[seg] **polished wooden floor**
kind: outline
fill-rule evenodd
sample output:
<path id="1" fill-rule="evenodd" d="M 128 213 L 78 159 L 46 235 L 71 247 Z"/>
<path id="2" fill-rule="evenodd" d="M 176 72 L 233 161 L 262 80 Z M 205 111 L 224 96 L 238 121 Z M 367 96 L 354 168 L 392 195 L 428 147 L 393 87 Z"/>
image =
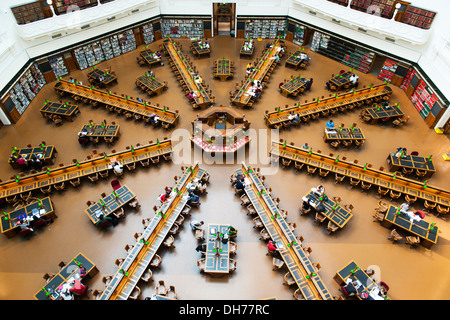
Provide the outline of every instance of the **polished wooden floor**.
<path id="1" fill-rule="evenodd" d="M 362 267 L 377 265 L 381 271 L 381 279 L 390 286 L 389 296 L 393 299 L 448 299 L 450 295 L 450 245 L 450 228 L 446 217 L 438 218 L 431 213 L 425 219 L 440 225 L 439 243 L 430 249 L 422 247 L 412 249 L 402 241 L 393 245 L 388 239 L 389 230 L 372 221 L 372 215 L 379 199 L 374 192 L 364 193 L 359 189 L 352 190 L 347 182 L 336 186 L 333 178 L 321 180 L 318 175 L 310 176 L 304 171 L 297 175 L 293 169 L 285 170 L 279 169 L 275 175 L 266 174 L 267 185 L 273 189 L 273 194 L 281 199 L 281 208 L 289 211 L 287 220 L 298 224 L 294 234 L 303 236 L 305 245 L 312 248 L 311 260 L 322 265 L 320 272 L 322 280 L 333 295 L 339 295 L 338 286 L 333 279 L 334 274 L 353 259 Z M 272 272 L 272 259 L 266 255 L 266 244 L 259 240 L 259 234 L 230 186 L 229 176 L 240 164 L 214 164 L 202 163 L 201 167 L 207 169 L 211 176 L 208 194 L 202 197 L 202 207 L 192 210 L 192 217 L 186 221 L 175 241 L 176 248 L 172 250 L 161 249 L 162 263 L 160 268 L 153 271 L 154 282 L 138 284 L 142 290 L 141 299 L 153 295 L 157 280 L 164 280 L 167 285 L 175 285 L 179 299 L 262 299 L 275 296 L 279 299 L 292 300 L 295 288 L 282 285 L 286 269 Z M 104 232 L 97 229 L 84 212 L 87 200 L 97 200 L 102 193 L 110 190 L 111 177 L 95 185 L 86 182 L 78 189 L 69 187 L 64 192 L 51 195 L 58 217 L 55 222 L 39 231 L 30 239 L 0 237 L 0 300 L 18 299 L 30 300 L 44 283 L 43 275 L 47 272 L 57 273 L 59 261 L 72 259 L 80 251 L 98 265 L 99 273 L 86 283 L 93 289 L 103 289 L 102 277 L 116 272 L 115 259 L 125 257 L 125 244 L 134 242 L 133 233 L 143 231 L 142 219 L 153 215 L 152 209 L 164 187 L 174 185 L 173 176 L 181 174 L 181 164 L 165 163 L 148 169 L 138 168 L 135 173 L 125 172 L 120 181 L 135 192 L 142 205 L 138 213 L 128 209 L 126 218 L 114 228 Z M 168 90 L 156 97 L 147 100 L 180 111 L 180 121 L 175 130 L 154 129 L 144 124 L 126 120 L 123 116 L 113 115 L 102 109 L 94 110 L 80 103 L 81 115 L 73 122 L 66 122 L 58 128 L 48 122 L 38 113 L 45 100 L 59 99 L 53 89 L 53 83 L 47 85 L 37 96 L 17 124 L 0 129 L 1 148 L 0 178 L 4 181 L 17 172 L 6 162 L 13 146 L 36 145 L 42 141 L 55 145 L 59 153 L 55 166 L 60 163 L 69 164 L 73 158 L 84 159 L 95 147 L 98 151 L 123 150 L 128 146 L 170 136 L 178 129 L 191 130 L 191 123 L 197 112 L 193 111 L 169 67 L 153 67 L 157 78 L 168 82 Z M 401 89 L 392 85 L 393 94 L 390 102 L 397 102 L 411 119 L 406 126 L 397 128 L 365 124 L 359 119 L 357 110 L 334 116 L 335 123 L 350 125 L 355 122 L 365 131 L 367 141 L 360 150 L 351 149 L 334 151 L 322 141 L 326 118 L 280 133 L 280 137 L 298 146 L 307 141 L 313 148 L 369 163 L 376 167 L 385 166 L 388 153 L 399 147 L 405 147 L 410 151 L 417 150 L 422 155 L 432 155 L 437 171 L 428 184 L 450 189 L 448 162 L 443 161 L 441 155 L 449 150 L 449 141 L 447 136 L 437 134 L 429 128 Z M 347 67 L 306 49 L 313 60 L 305 71 L 295 71 L 284 67 L 285 56 L 275 71 L 260 100 L 249 110 L 241 110 L 252 123 L 250 128 L 267 130 L 263 117 L 265 111 L 329 94 L 325 89 L 325 81 L 332 75 Z M 189 56 L 216 97 L 216 105 L 229 105 L 229 91 L 244 78 L 247 60 L 239 60 L 239 51 L 242 40 L 219 35 L 211 40 L 211 58 L 194 59 L 189 51 L 189 40 L 180 40 L 185 54 Z M 206 226 L 210 223 L 230 223 L 238 229 L 237 270 L 233 273 L 223 277 L 213 277 L 199 272 L 195 261 L 201 257 L 194 249 L 198 244 L 188 225 L 190 219 L 204 220 Z M 312 217 L 299 215 L 300 198 L 317 184 L 323 184 L 329 196 L 340 196 L 344 204 L 353 203 L 353 218 L 344 229 L 331 236 L 326 233 L 325 226 L 314 225 Z M 110 65 L 117 74 L 119 83 L 110 90 L 136 97 L 147 98 L 135 85 L 135 79 L 149 69 L 137 66 L 136 59 L 142 47 L 98 66 L 101 70 Z M 99 123 L 104 119 L 117 122 L 121 127 L 121 138 L 111 148 L 102 143 L 97 146 L 81 147 L 77 141 L 77 133 L 89 119 Z M 311 92 L 293 99 L 280 95 L 277 85 L 289 76 L 298 74 L 314 80 Z M 227 81 L 212 80 L 213 61 L 223 57 L 234 60 L 236 66 L 235 77 Z M 267 167 L 267 153 L 271 142 L 267 140 L 254 140 L 250 143 L 259 147 L 243 159 L 255 167 Z M 382 83 L 374 74 L 358 73 L 362 85 Z M 87 83 L 87 74 L 91 69 L 73 72 L 70 76 Z M 257 42 L 253 60 L 259 57 L 268 40 Z M 148 46 L 153 49 L 159 49 L 160 40 Z M 296 50 L 297 46 L 287 42 L 288 51 Z M 249 162 L 257 153 L 261 154 L 256 163 Z M 10 211 L 11 207 L 6 206 L 1 210 Z"/>

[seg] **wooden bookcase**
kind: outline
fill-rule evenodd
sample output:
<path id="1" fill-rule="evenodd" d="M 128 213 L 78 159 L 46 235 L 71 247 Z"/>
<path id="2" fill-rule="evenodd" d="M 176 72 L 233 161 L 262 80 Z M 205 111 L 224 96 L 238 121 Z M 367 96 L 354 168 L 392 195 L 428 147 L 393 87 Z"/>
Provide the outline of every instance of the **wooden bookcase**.
<path id="1" fill-rule="evenodd" d="M 428 29 L 430 28 L 436 13 L 434 12 L 419 8 L 412 6 L 408 6 L 404 14 L 401 22 L 415 26 L 424 29 Z"/>
<path id="2" fill-rule="evenodd" d="M 16 20 L 19 25 L 28 23 L 40 20 L 46 18 L 42 4 L 38 1 L 24 5 L 13 7 L 10 8 Z"/>

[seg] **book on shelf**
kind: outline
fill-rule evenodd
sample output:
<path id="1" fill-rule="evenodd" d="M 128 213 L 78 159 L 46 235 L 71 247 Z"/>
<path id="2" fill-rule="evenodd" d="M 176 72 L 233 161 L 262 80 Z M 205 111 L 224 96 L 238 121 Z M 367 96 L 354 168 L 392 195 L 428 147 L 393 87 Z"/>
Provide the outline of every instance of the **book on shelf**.
<path id="1" fill-rule="evenodd" d="M 49 62 L 52 69 L 57 79 L 58 78 L 65 76 L 69 74 L 69 72 L 66 66 L 62 57 L 63 56 L 55 56 L 57 57 L 53 57 L 49 58 Z"/>

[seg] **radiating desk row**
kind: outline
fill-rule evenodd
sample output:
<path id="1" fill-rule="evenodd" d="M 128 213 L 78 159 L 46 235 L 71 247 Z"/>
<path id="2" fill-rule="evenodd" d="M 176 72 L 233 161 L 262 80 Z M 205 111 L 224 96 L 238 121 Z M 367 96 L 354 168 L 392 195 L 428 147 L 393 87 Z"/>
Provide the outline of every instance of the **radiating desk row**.
<path id="1" fill-rule="evenodd" d="M 272 240 L 276 242 L 280 253 L 284 261 L 305 299 L 310 300 L 322 299 L 327 300 L 332 300 L 333 298 L 321 279 L 309 258 L 307 256 L 298 240 L 294 235 L 285 219 L 282 216 L 277 206 L 267 191 L 263 183 L 253 168 L 242 163 L 242 169 L 235 170 L 235 174 L 245 176 L 250 185 L 245 186 L 245 192 L 250 200 L 265 228 L 269 233 Z"/>

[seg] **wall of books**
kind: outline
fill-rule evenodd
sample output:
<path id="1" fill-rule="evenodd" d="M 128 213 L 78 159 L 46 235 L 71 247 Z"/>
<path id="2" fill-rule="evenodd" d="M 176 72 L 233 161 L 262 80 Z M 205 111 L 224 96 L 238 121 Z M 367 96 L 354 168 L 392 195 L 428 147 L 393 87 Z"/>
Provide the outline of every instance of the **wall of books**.
<path id="1" fill-rule="evenodd" d="M 296 24 L 295 27 L 295 29 L 293 37 L 293 43 L 302 46 L 304 43 L 306 32 L 306 27 L 302 25 L 298 24 Z"/>
<path id="2" fill-rule="evenodd" d="M 49 58 L 49 62 L 52 69 L 56 77 L 57 78 L 65 76 L 69 74 L 69 72 L 66 66 L 62 56 L 57 56 Z"/>
<path id="3" fill-rule="evenodd" d="M 165 18 L 161 19 L 162 31 L 163 38 L 169 36 L 173 38 L 179 38 L 183 37 L 190 38 L 204 38 L 203 19 L 173 19 Z"/>
<path id="4" fill-rule="evenodd" d="M 378 75 L 378 79 L 385 81 L 391 82 L 392 79 L 397 69 L 398 64 L 397 62 L 390 59 L 386 59 Z"/>
<path id="5" fill-rule="evenodd" d="M 132 30 L 131 29 L 116 34 L 90 43 L 79 47 L 73 50 L 74 56 L 80 69 L 82 70 L 118 56 L 125 53 L 136 49 L 136 40 Z"/>
<path id="6" fill-rule="evenodd" d="M 402 22 L 408 24 L 424 29 L 428 29 L 430 28 L 436 13 L 423 9 L 411 6 L 408 6 L 405 13 L 404 14 L 402 20 Z"/>
<path id="7" fill-rule="evenodd" d="M 153 25 L 152 23 L 148 23 L 141 26 L 141 30 L 145 44 L 148 44 L 154 41 L 154 36 Z"/>
<path id="8" fill-rule="evenodd" d="M 31 65 L 17 81 L 9 92 L 9 96 L 13 102 L 19 114 L 23 114 L 23 113 L 36 95 L 46 83 L 46 82 L 42 74 L 37 65 L 35 63 Z"/>
<path id="9" fill-rule="evenodd" d="M 311 45 L 311 50 L 318 53 L 340 62 L 351 68 L 358 70 L 365 73 L 369 72 L 372 66 L 375 57 L 375 53 L 341 39 L 316 31 L 314 33 Z"/>
<path id="10" fill-rule="evenodd" d="M 258 39 L 256 38 L 269 39 L 274 39 L 279 37 L 284 39 L 286 37 L 287 29 L 287 19 L 283 18 L 277 19 L 270 18 L 272 19 L 245 19 L 244 37 Z"/>

